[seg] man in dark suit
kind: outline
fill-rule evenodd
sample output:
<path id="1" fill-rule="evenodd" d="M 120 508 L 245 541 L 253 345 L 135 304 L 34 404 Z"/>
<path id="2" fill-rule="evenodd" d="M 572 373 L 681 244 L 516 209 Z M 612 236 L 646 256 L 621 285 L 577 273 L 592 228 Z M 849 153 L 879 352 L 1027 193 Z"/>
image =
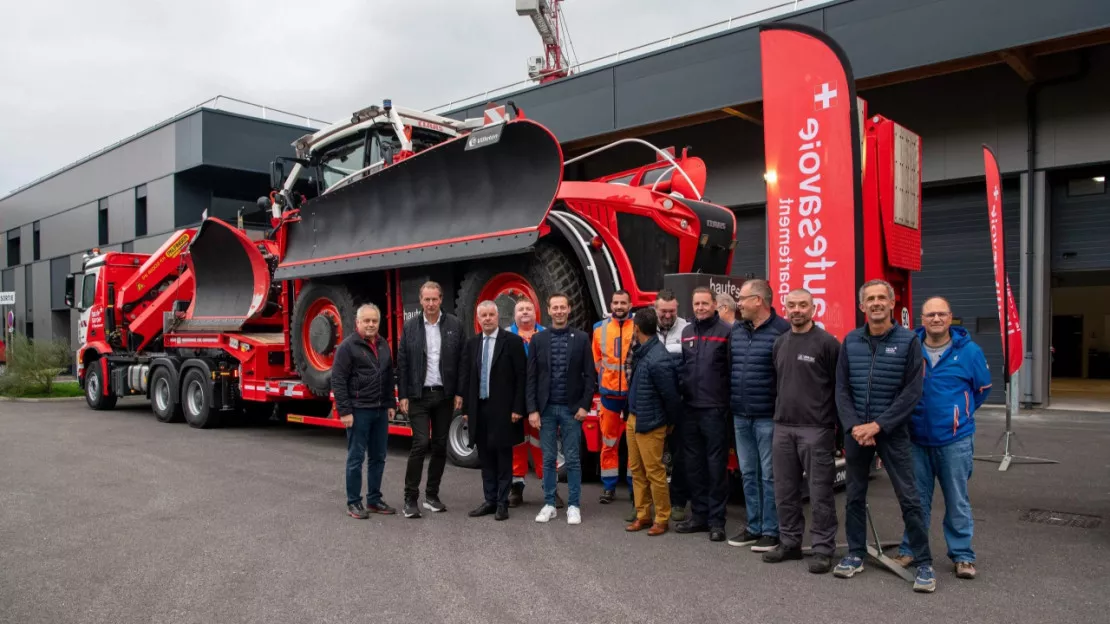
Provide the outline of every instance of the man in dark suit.
<path id="1" fill-rule="evenodd" d="M 519 335 L 498 329 L 499 315 L 496 303 L 484 300 L 477 306 L 477 315 L 482 332 L 467 341 L 462 358 L 459 383 L 462 400 L 462 413 L 466 415 L 470 433 L 469 446 L 478 448 L 484 491 L 484 502 L 468 514 L 474 518 L 496 512 L 495 520 L 508 519 L 508 497 L 512 480 L 512 452 L 514 446 L 524 441 L 523 422 L 527 368 L 524 344 Z"/>
<path id="2" fill-rule="evenodd" d="M 593 361 L 590 335 L 567 324 L 571 310 L 568 297 L 562 293 L 555 293 L 548 298 L 548 313 L 552 323 L 548 330 L 534 335 L 528 349 L 527 403 L 530 424 L 540 432 L 543 461 L 543 483 L 546 503 L 536 517 L 537 522 L 548 522 L 557 516 L 556 491 L 557 433 L 560 434 L 567 471 L 568 493 L 567 524 L 580 524 L 581 469 L 579 449 L 581 425 L 591 406 L 596 388 L 597 376 Z"/>
<path id="3" fill-rule="evenodd" d="M 412 430 L 412 443 L 405 476 L 403 513 L 406 518 L 419 518 L 418 495 L 425 457 L 431 449 L 423 507 L 433 512 L 444 512 L 446 508 L 437 496 L 446 462 L 448 433 L 454 410 L 459 408 L 461 389 L 456 388 L 464 334 L 459 318 L 441 311 L 442 290 L 438 283 L 429 281 L 420 288 L 420 301 L 423 312 L 405 322 L 397 352 L 399 412 L 408 416 Z"/>

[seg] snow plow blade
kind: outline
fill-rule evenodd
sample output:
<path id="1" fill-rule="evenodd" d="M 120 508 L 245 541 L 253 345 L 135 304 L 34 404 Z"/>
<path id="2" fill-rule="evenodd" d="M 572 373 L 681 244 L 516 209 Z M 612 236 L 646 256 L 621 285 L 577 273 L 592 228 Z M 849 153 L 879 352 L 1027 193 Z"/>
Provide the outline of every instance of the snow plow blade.
<path id="1" fill-rule="evenodd" d="M 563 176 L 562 151 L 557 139 L 542 125 L 521 118 L 448 141 L 305 203 L 300 210 L 300 221 L 288 224 L 288 243 L 282 263 L 276 269 L 274 279 L 285 280 L 455 261 L 511 253 L 532 247 L 556 195 Z"/>
<path id="2" fill-rule="evenodd" d="M 189 247 L 189 259 L 195 282 L 195 294 L 183 321 L 175 328 L 180 331 L 204 331 L 208 332 L 237 331 L 264 308 L 271 281 L 268 265 L 257 246 L 241 231 L 216 218 L 209 218 L 202 223 Z"/>

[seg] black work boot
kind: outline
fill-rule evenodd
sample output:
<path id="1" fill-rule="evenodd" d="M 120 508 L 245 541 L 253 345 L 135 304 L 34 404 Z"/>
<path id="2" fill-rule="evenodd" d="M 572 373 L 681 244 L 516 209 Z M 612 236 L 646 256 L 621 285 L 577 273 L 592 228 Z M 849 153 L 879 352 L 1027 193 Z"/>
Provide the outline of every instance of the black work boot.
<path id="1" fill-rule="evenodd" d="M 347 505 L 347 512 L 349 516 L 358 519 L 365 519 L 369 518 L 369 513 L 363 506 L 361 503 L 353 503 Z"/>
<path id="2" fill-rule="evenodd" d="M 511 487 L 508 499 L 508 506 L 514 508 L 523 504 L 523 498 L 524 482 L 516 482 L 511 485 Z"/>

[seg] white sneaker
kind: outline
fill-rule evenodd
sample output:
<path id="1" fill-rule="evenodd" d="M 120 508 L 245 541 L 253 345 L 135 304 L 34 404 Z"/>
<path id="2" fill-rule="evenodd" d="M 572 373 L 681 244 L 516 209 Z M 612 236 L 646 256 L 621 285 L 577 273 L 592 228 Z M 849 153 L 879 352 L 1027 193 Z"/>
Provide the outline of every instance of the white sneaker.
<path id="1" fill-rule="evenodd" d="M 567 523 L 571 525 L 576 525 L 581 523 L 581 516 L 579 507 L 575 506 L 569 506 L 567 510 Z"/>
<path id="2" fill-rule="evenodd" d="M 557 517 L 557 511 L 555 507 L 550 505 L 545 505 L 536 516 L 535 521 L 541 523 L 546 523 Z"/>

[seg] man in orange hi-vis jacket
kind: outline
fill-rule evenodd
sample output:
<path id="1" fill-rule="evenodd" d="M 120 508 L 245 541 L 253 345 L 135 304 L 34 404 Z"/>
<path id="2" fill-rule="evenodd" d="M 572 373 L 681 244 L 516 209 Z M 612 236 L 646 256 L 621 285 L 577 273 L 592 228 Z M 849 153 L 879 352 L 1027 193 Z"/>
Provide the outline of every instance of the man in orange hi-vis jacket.
<path id="1" fill-rule="evenodd" d="M 598 372 L 598 389 L 601 404 L 599 410 L 602 445 L 600 456 L 600 473 L 603 489 L 599 502 L 607 505 L 615 500 L 615 491 L 619 475 L 619 444 L 625 425 L 621 415 L 627 404 L 629 384 L 625 372 L 625 367 L 633 337 L 633 323 L 629 315 L 631 302 L 629 292 L 619 289 L 611 296 L 611 316 L 594 324 L 592 346 L 595 366 Z M 630 496 L 632 491 L 631 475 L 627 475 Z"/>

